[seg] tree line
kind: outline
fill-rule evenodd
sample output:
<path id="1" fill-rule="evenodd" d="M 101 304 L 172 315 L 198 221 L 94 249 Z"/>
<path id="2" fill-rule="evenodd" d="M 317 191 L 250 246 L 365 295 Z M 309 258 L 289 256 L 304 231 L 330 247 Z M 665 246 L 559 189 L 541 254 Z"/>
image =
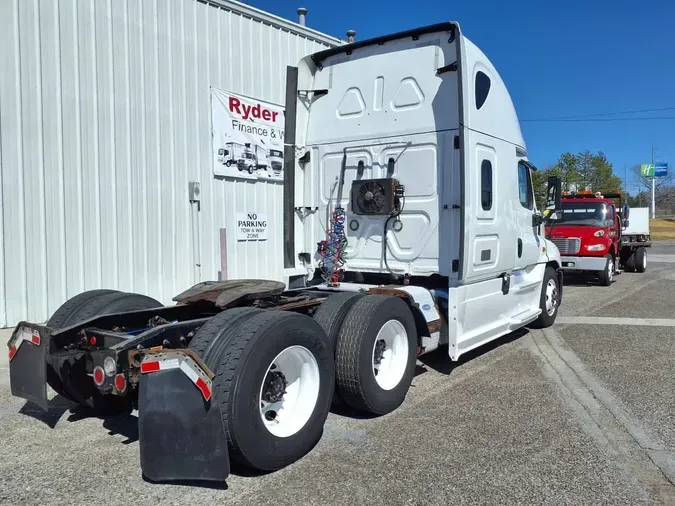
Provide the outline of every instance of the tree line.
<path id="1" fill-rule="evenodd" d="M 634 175 L 638 189 L 638 194 L 631 195 L 620 177 L 615 174 L 613 165 L 602 151 L 595 153 L 587 150 L 576 154 L 568 152 L 561 154 L 556 163 L 541 170 L 533 173 L 533 183 L 536 200 L 539 208 L 544 209 L 547 187 L 547 181 L 550 176 L 556 176 L 561 179 L 563 192 L 577 192 L 587 190 L 604 193 L 613 193 L 619 191 L 623 193 L 625 202 L 632 207 L 649 207 L 651 200 L 651 178 L 642 177 L 639 163 L 630 168 L 630 173 Z M 656 208 L 662 211 L 675 213 L 675 188 L 671 175 L 656 179 Z"/>

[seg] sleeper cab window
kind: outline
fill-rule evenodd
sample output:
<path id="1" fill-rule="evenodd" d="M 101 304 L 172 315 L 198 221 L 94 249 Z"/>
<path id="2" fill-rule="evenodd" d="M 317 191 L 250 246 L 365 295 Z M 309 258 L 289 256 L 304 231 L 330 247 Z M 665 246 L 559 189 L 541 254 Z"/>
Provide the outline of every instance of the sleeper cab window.
<path id="1" fill-rule="evenodd" d="M 492 163 L 488 160 L 483 160 L 481 164 L 481 203 L 483 211 L 489 211 L 492 207 L 492 192 L 493 194 L 492 185 Z"/>
<path id="2" fill-rule="evenodd" d="M 475 91 L 476 109 L 479 111 L 484 104 L 488 96 L 491 84 L 490 78 L 482 71 L 477 71 L 475 78 Z"/>
<path id="3" fill-rule="evenodd" d="M 518 167 L 518 178 L 519 198 L 521 205 L 527 209 L 532 210 L 533 208 L 533 201 L 532 188 L 529 168 L 519 162 Z"/>

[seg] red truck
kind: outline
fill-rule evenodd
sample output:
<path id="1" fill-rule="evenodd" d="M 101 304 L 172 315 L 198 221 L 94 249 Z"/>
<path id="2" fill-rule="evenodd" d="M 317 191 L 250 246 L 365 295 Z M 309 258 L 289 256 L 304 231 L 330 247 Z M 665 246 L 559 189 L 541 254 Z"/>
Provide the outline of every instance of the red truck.
<path id="1" fill-rule="evenodd" d="M 592 273 L 598 276 L 602 285 L 607 286 L 611 285 L 614 275 L 622 268 L 643 273 L 646 267 L 646 247 L 651 244 L 644 242 L 637 242 L 631 237 L 622 237 L 622 232 L 629 224 L 629 205 L 621 205 L 621 193 L 603 194 L 584 191 L 574 194 L 563 194 L 561 199 L 562 215 L 557 221 L 547 223 L 546 234 L 558 248 L 562 257 L 562 268 L 567 271 L 583 273 Z"/>

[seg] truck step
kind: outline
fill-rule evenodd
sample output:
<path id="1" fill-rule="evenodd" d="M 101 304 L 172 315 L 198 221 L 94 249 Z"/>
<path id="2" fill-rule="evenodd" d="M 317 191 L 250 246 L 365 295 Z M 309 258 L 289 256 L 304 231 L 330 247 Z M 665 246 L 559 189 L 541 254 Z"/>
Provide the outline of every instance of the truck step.
<path id="1" fill-rule="evenodd" d="M 513 316 L 510 320 L 512 325 L 522 325 L 530 321 L 533 317 L 537 317 L 542 311 L 538 308 L 534 309 L 531 309 Z"/>

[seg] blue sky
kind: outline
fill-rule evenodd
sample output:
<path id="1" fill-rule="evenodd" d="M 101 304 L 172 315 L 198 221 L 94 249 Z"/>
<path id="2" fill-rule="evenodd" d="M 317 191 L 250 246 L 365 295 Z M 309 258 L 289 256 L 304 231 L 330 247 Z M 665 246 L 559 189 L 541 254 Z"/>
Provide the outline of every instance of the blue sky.
<path id="1" fill-rule="evenodd" d="M 437 0 L 373 0 L 360 2 L 355 0 L 328 1 L 246 0 L 248 4 L 295 21 L 297 7 L 308 8 L 307 26 L 342 39 L 348 29 L 356 30 L 358 40 L 448 20 L 458 21 L 465 35 L 480 47 L 495 65 L 508 87 L 518 112 L 531 161 L 542 168 L 553 163 L 563 151 L 603 150 L 614 165 L 616 174 L 623 179 L 625 167 L 650 161 L 652 143 L 657 147 L 657 161 L 669 162 L 670 171 L 675 171 L 675 120 L 571 122 L 527 122 L 521 120 L 664 108 L 672 110 L 594 117 L 598 119 L 669 116 L 675 118 L 675 0 L 570 0 L 563 2 L 524 0 L 500 1 L 494 0 L 453 2 Z M 629 191 L 636 192 L 635 180 L 629 173 Z"/>

